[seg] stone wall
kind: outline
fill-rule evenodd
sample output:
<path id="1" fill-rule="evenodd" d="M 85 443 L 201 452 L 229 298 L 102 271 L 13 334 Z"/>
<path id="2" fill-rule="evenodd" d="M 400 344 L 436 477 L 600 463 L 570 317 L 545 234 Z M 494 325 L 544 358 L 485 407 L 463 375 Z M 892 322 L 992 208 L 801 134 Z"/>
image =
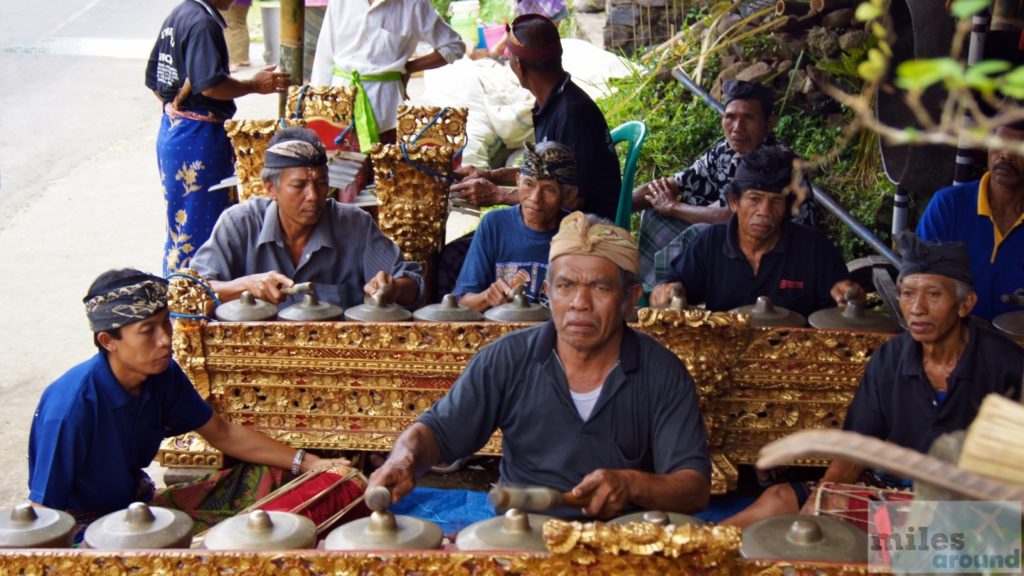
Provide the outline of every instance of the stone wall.
<path id="1" fill-rule="evenodd" d="M 677 30 L 684 17 L 686 3 L 682 0 L 606 0 L 606 22 L 603 33 L 605 49 L 615 52 L 620 51 L 632 53 L 641 47 L 656 45 L 670 38 Z"/>

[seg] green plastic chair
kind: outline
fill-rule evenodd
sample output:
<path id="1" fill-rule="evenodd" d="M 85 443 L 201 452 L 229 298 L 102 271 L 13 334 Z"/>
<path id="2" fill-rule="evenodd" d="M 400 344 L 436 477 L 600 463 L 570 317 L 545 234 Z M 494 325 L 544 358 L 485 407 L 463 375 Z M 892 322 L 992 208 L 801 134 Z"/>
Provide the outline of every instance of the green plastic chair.
<path id="1" fill-rule="evenodd" d="M 641 121 L 630 121 L 616 127 L 610 132 L 613 144 L 616 145 L 622 142 L 627 142 L 628 146 L 625 166 L 622 174 L 620 195 L 615 222 L 617 226 L 630 230 L 632 209 L 632 193 L 641 149 L 647 137 L 647 125 Z"/>

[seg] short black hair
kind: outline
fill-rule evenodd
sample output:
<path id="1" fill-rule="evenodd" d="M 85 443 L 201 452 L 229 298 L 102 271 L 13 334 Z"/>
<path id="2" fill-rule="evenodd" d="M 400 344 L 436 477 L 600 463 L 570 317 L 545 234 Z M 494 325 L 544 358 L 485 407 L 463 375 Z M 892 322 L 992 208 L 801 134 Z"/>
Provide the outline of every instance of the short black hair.
<path id="1" fill-rule="evenodd" d="M 559 35 L 557 25 L 547 18 L 539 17 L 519 17 L 512 24 L 512 30 L 516 38 L 526 47 L 537 48 L 561 45 L 561 39 Z M 562 71 L 562 57 L 541 61 L 516 57 L 520 64 L 536 70 L 553 71 Z"/>
<path id="2" fill-rule="evenodd" d="M 84 300 L 88 300 L 100 294 L 108 292 L 122 284 L 125 279 L 136 277 L 145 273 L 139 270 L 131 268 L 124 268 L 120 269 L 110 269 L 100 274 L 91 284 Z M 108 351 L 99 343 L 98 337 L 101 332 L 93 334 L 94 344 L 105 357 Z M 103 331 L 109 334 L 116 340 L 121 339 L 122 335 L 121 328 L 116 328 L 111 330 Z"/>

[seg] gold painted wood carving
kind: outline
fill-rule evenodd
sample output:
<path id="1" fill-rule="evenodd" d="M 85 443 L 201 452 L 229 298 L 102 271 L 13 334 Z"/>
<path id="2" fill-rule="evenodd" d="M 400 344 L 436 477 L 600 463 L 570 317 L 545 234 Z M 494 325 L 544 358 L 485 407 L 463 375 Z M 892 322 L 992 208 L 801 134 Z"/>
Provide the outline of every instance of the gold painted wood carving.
<path id="1" fill-rule="evenodd" d="M 424 278 L 429 286 L 435 256 L 443 246 L 448 215 L 448 196 L 454 149 L 450 146 L 410 145 L 378 145 L 371 152 L 379 204 L 378 224 L 382 232 L 400 247 L 404 259 L 418 262 L 422 268 Z"/>
<path id="2" fill-rule="evenodd" d="M 427 144 L 437 146 L 448 146 L 457 151 L 462 149 L 467 141 L 466 125 L 468 116 L 468 108 L 457 108 L 421 106 L 412 106 L 403 104 L 398 106 L 397 129 L 397 137 L 399 142 L 403 142 L 407 145 L 420 144 Z"/>
<path id="3" fill-rule="evenodd" d="M 460 575 L 514 575 L 659 574 L 681 574 L 742 576 L 868 576 L 868 567 L 864 565 L 735 559 L 726 569 L 722 566 L 704 567 L 699 554 L 669 558 L 659 555 L 617 554 L 602 551 L 586 557 L 572 554 L 524 553 L 402 552 L 385 553 L 331 552 L 319 550 L 248 552 L 196 550 L 128 551 L 15 549 L 0 551 L 0 574 L 44 576 L 80 575 L 193 576 L 280 574 L 291 576 L 320 576 L 348 574 L 382 574 L 391 576 Z"/>
<path id="4" fill-rule="evenodd" d="M 225 121 L 225 128 L 235 153 L 235 171 L 239 181 L 239 202 L 243 202 L 251 196 L 265 196 L 267 192 L 260 176 L 264 163 L 264 156 L 269 140 L 281 124 L 278 120 L 261 119 L 231 120 Z M 303 122 L 299 120 L 285 120 L 286 126 L 304 126 Z"/>
<path id="5" fill-rule="evenodd" d="M 344 129 L 353 121 L 353 109 L 356 90 L 351 87 L 305 86 L 289 86 L 286 107 L 286 114 L 289 119 L 297 116 L 308 123 L 318 119 L 324 121 L 335 127 Z"/>

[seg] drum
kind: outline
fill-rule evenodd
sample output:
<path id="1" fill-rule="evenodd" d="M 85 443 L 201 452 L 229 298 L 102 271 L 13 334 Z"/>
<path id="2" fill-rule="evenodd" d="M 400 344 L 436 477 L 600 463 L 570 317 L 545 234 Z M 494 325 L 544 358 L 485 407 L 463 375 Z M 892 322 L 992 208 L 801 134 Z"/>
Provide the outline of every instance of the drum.
<path id="1" fill-rule="evenodd" d="M 366 478 L 357 470 L 339 463 L 302 474 L 249 507 L 239 512 L 235 518 L 245 516 L 256 510 L 296 514 L 313 522 L 317 539 L 337 525 L 367 516 L 370 510 L 363 504 L 363 496 L 367 483 Z M 208 532 L 197 535 L 196 540 L 197 546 L 205 537 Z"/>
<path id="2" fill-rule="evenodd" d="M 871 502 L 905 501 L 914 498 L 911 491 L 874 487 L 857 484 L 847 484 L 831 482 L 820 482 L 815 487 L 813 492 L 801 512 L 803 514 L 830 516 L 854 526 L 867 533 L 872 527 L 868 520 L 868 510 Z"/>

